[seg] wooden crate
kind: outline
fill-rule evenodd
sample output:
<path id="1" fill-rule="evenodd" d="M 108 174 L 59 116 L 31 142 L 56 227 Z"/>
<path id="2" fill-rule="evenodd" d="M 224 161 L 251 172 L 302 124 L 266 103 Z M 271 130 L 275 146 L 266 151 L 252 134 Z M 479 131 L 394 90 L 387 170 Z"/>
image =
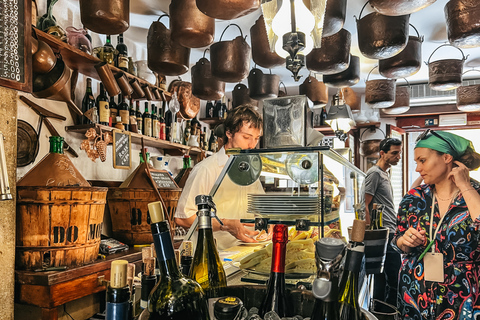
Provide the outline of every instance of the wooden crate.
<path id="1" fill-rule="evenodd" d="M 148 211 L 148 203 L 158 201 L 157 197 L 152 189 L 131 188 L 109 188 L 107 197 L 107 201 L 112 223 L 113 237 L 118 240 L 130 245 L 143 244 L 149 244 L 153 242 L 150 225 L 150 217 Z M 159 189 L 161 195 L 165 203 L 169 217 L 173 218 L 182 189 L 178 189 L 174 190 L 170 189 Z"/>
<path id="2" fill-rule="evenodd" d="M 107 188 L 89 187 L 32 187 L 17 187 L 16 258 L 16 269 L 21 270 L 30 270 L 45 267 L 61 266 L 74 267 L 94 262 L 98 255 L 102 229 L 104 212 L 106 201 Z"/>

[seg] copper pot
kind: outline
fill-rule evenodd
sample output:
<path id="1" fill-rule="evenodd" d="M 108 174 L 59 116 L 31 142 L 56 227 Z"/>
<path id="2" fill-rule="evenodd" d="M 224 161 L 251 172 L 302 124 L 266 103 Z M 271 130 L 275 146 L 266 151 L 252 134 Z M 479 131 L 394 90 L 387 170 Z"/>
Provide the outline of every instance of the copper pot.
<path id="1" fill-rule="evenodd" d="M 406 86 L 397 86 L 396 89 L 395 98 L 395 102 L 391 107 L 387 108 L 383 108 L 380 112 L 388 115 L 392 115 L 401 114 L 407 112 L 410 108 L 410 88 Z"/>
<path id="2" fill-rule="evenodd" d="M 306 57 L 306 65 L 309 70 L 324 74 L 335 74 L 344 71 L 348 68 L 350 61 L 350 55 L 351 35 L 349 31 L 343 29 L 331 36 L 322 38 L 321 47 L 313 49 Z"/>
<path id="3" fill-rule="evenodd" d="M 233 91 L 232 92 L 232 106 L 233 108 L 237 107 L 241 105 L 248 104 L 255 106 L 257 106 L 258 102 L 250 97 L 249 92 L 249 90 L 247 86 L 241 83 L 240 83 L 235 86 Z"/>
<path id="4" fill-rule="evenodd" d="M 210 46 L 211 68 L 212 75 L 222 81 L 227 82 L 236 82 L 240 81 L 248 76 L 250 65 L 250 47 L 243 37 L 243 34 L 240 27 L 235 24 L 230 24 L 223 31 L 219 41 Z M 234 25 L 239 28 L 241 35 L 230 41 L 221 41 L 222 38 L 225 31 L 230 25 Z"/>
<path id="5" fill-rule="evenodd" d="M 344 71 L 336 74 L 326 75 L 323 76 L 323 81 L 327 86 L 332 87 L 338 88 L 345 87 L 349 87 L 354 85 L 358 83 L 360 78 L 360 60 L 358 56 L 350 55 L 350 63 L 347 69 Z"/>
<path id="6" fill-rule="evenodd" d="M 372 139 L 370 140 L 366 140 L 361 142 L 360 149 L 360 155 L 367 158 L 379 158 L 380 145 L 381 139 Z"/>
<path id="7" fill-rule="evenodd" d="M 256 21 L 254 25 L 250 28 L 252 57 L 254 62 L 260 66 L 267 68 L 271 68 L 285 63 L 285 59 L 281 57 L 276 53 L 271 51 L 266 31 L 265 22 L 262 14 Z"/>
<path id="8" fill-rule="evenodd" d="M 211 71 L 211 64 L 209 60 L 203 57 L 193 66 L 191 70 L 192 78 L 192 93 L 197 97 L 204 100 L 217 100 L 221 99 L 224 95 L 225 91 L 225 83 L 219 80 L 212 76 Z"/>
<path id="9" fill-rule="evenodd" d="M 369 0 L 369 2 L 374 9 L 379 13 L 389 16 L 397 16 L 410 14 L 416 12 L 433 4 L 437 0 L 407 0 L 409 1 L 401 0 Z"/>
<path id="10" fill-rule="evenodd" d="M 183 74 L 187 72 L 189 68 L 190 49 L 182 46 L 171 38 L 171 32 L 163 23 L 159 22 L 161 18 L 168 15 L 162 15 L 157 21 L 153 22 L 149 29 L 147 37 L 147 52 L 148 68 L 153 71 L 163 75 L 175 76 Z"/>
<path id="11" fill-rule="evenodd" d="M 249 72 L 248 79 L 249 94 L 252 99 L 259 100 L 267 98 L 274 98 L 278 97 L 279 85 L 280 79 L 278 75 L 272 74 L 264 74 L 260 69 L 254 68 Z"/>
<path id="12" fill-rule="evenodd" d="M 34 74 L 32 95 L 38 98 L 42 98 L 65 102 L 71 110 L 79 115 L 83 115 L 82 111 L 74 103 L 71 98 L 71 87 L 70 83 L 71 71 L 69 68 L 60 57 L 52 70 L 45 74 Z"/>
<path id="13" fill-rule="evenodd" d="M 468 86 L 461 86 L 456 89 L 457 108 L 461 111 L 468 112 L 474 112 L 474 111 L 478 112 L 480 109 L 480 85 L 470 85 Z M 473 69 L 465 72 L 466 73 L 472 71 L 479 71 L 474 69 Z"/>
<path id="14" fill-rule="evenodd" d="M 319 81 L 314 77 L 310 75 L 310 76 L 306 78 L 304 82 L 299 86 L 299 93 L 305 95 L 316 105 L 325 106 L 328 101 L 328 88 L 323 82 Z"/>
<path id="15" fill-rule="evenodd" d="M 431 58 L 436 51 L 440 48 L 446 46 L 451 46 L 448 44 L 444 44 L 435 49 L 430 56 L 428 62 L 427 62 L 429 70 L 429 87 L 435 90 L 440 91 L 446 91 L 455 89 L 462 85 L 462 81 L 463 65 L 466 58 L 461 49 L 457 48 L 462 54 L 462 59 L 446 59 L 430 62 Z"/>
<path id="16" fill-rule="evenodd" d="M 323 31 L 322 37 L 326 37 L 334 35 L 342 29 L 345 21 L 346 15 L 347 0 L 336 0 L 334 1 L 327 1 L 324 20 Z"/>
<path id="17" fill-rule="evenodd" d="M 371 13 L 362 18 L 356 19 L 357 25 L 358 42 L 360 50 L 365 57 L 372 59 L 386 59 L 394 56 L 402 51 L 406 47 L 408 40 L 409 15 L 395 16 L 387 16 L 374 12 L 376 13 Z M 365 5 L 360 13 L 360 17 L 365 7 Z"/>
<path id="18" fill-rule="evenodd" d="M 53 69 L 55 65 L 57 60 L 55 55 L 53 51 L 49 45 L 43 41 L 34 39 L 37 44 L 36 52 L 32 56 L 32 69 L 34 73 L 40 73 L 44 74 L 49 72 Z"/>
<path id="19" fill-rule="evenodd" d="M 356 112 L 361 111 L 361 100 L 357 93 L 351 88 L 350 87 L 346 87 L 341 89 L 341 94 L 342 92 L 343 99 L 348 106 L 349 106 L 352 112 Z"/>
<path id="20" fill-rule="evenodd" d="M 257 10 L 260 6 L 262 0 L 196 0 L 196 4 L 199 9 L 204 13 L 209 16 L 216 19 L 227 20 L 235 19 L 248 14 L 252 12 Z"/>
<path id="21" fill-rule="evenodd" d="M 175 91 L 177 94 L 177 96 L 180 107 L 179 113 L 182 118 L 187 119 L 191 119 L 195 117 L 198 113 L 200 109 L 200 100 L 192 94 L 192 83 L 179 80 L 173 80 L 169 87 L 169 92 L 173 94 Z"/>
<path id="22" fill-rule="evenodd" d="M 401 78 L 405 78 L 413 75 L 419 71 L 421 67 L 421 61 L 422 57 L 421 50 L 423 39 L 419 34 L 416 28 L 411 25 L 417 33 L 417 36 L 410 36 L 407 45 L 403 51 L 391 58 L 379 60 L 379 73 L 386 78 L 392 78 L 396 79 Z"/>
<path id="23" fill-rule="evenodd" d="M 392 106 L 395 102 L 395 88 L 396 80 L 386 79 L 368 80 L 368 78 L 371 73 L 375 68 L 373 68 L 369 73 L 367 77 L 366 85 L 365 90 L 365 102 L 373 108 L 387 108 Z"/>
<path id="24" fill-rule="evenodd" d="M 198 48 L 207 46 L 213 43 L 215 30 L 215 19 L 212 18 L 204 14 L 197 8 L 195 0 L 176 0 L 171 2 L 169 8 L 171 37 L 181 45 L 188 48 Z"/>
<path id="25" fill-rule="evenodd" d="M 480 47 L 480 2 L 477 0 L 450 0 L 445 6 L 444 10 L 446 18 L 447 30 L 449 42 L 456 47 L 465 48 Z"/>
<path id="26" fill-rule="evenodd" d="M 80 0 L 80 11 L 82 24 L 88 29 L 97 33 L 110 35 L 115 34 L 120 34 L 126 31 L 129 28 L 130 0 Z"/>

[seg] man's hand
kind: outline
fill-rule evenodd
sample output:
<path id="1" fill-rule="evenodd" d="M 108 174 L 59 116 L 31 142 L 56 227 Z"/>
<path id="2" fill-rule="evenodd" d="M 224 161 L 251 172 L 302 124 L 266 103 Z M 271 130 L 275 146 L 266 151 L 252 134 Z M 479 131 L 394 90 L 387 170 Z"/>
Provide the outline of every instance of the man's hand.
<path id="1" fill-rule="evenodd" d="M 259 232 L 257 231 L 253 231 L 246 228 L 244 224 L 240 223 L 240 220 L 232 219 L 223 219 L 222 221 L 224 225 L 221 228 L 222 231 L 227 231 L 235 237 L 240 240 L 244 242 L 253 243 L 257 242 L 256 240 L 251 237 L 256 236 Z"/>

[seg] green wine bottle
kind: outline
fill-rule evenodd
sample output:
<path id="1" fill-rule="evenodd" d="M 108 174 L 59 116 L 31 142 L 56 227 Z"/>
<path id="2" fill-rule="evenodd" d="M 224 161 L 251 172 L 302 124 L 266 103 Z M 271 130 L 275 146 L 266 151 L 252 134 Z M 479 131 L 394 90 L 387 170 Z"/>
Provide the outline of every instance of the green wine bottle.
<path id="1" fill-rule="evenodd" d="M 178 319 L 199 320 L 210 320 L 208 308 L 207 300 L 202 289 L 198 283 L 191 279 L 184 277 L 180 272 L 177 265 L 168 222 L 164 220 L 164 213 L 160 202 L 155 202 L 148 205 L 151 221 L 151 228 L 159 265 L 160 273 L 160 279 L 149 296 L 148 307 L 140 315 L 139 320 L 144 320 L 169 319 L 174 320 Z"/>

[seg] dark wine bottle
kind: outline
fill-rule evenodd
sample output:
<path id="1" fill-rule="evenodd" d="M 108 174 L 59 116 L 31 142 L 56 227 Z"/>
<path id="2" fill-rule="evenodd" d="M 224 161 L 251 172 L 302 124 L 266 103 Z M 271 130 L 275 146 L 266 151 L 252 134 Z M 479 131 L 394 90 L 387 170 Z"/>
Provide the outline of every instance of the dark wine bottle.
<path id="1" fill-rule="evenodd" d="M 225 99 L 226 99 L 224 95 L 222 98 L 222 118 L 225 119 L 227 118 L 227 114 L 228 110 L 227 105 Z"/>
<path id="2" fill-rule="evenodd" d="M 370 230 L 374 230 L 377 229 L 377 203 L 373 203 L 372 206 L 372 208 L 369 213 L 370 213 Z"/>
<path id="3" fill-rule="evenodd" d="M 221 100 L 218 100 L 215 105 L 214 110 L 214 117 L 217 118 L 223 118 L 223 109 Z"/>
<path id="4" fill-rule="evenodd" d="M 213 202 L 211 196 L 205 195 L 196 195 L 195 202 L 198 208 L 197 214 L 198 218 L 198 233 L 197 244 L 189 277 L 199 283 L 208 298 L 220 297 L 224 295 L 224 290 L 227 285 L 226 275 L 215 244 L 213 236 L 212 224 L 211 219 L 216 216 L 212 214 Z"/>
<path id="5" fill-rule="evenodd" d="M 103 83 L 100 83 L 100 93 L 97 97 L 96 102 L 97 107 L 99 111 L 99 118 L 100 124 L 108 126 L 109 125 L 111 125 L 110 121 L 110 117 L 109 100 L 105 92 L 104 86 Z"/>
<path id="6" fill-rule="evenodd" d="M 118 110 L 118 106 L 115 102 L 115 98 L 114 96 L 110 96 L 109 106 L 110 112 L 110 122 L 109 120 L 110 126 L 115 126 L 115 125 L 117 122 L 117 116 L 119 115 Z"/>
<path id="7" fill-rule="evenodd" d="M 143 115 L 141 111 L 140 110 L 140 105 L 138 99 L 136 102 L 136 111 L 137 129 L 137 133 L 143 134 Z"/>
<path id="8" fill-rule="evenodd" d="M 159 113 L 159 139 L 164 140 L 166 140 L 166 125 L 164 115 L 166 103 L 165 101 L 162 105 L 162 107 Z"/>
<path id="9" fill-rule="evenodd" d="M 151 137 L 152 135 L 152 120 L 151 115 L 148 110 L 148 102 L 145 102 L 145 107 L 143 115 L 143 135 Z"/>
<path id="10" fill-rule="evenodd" d="M 103 61 L 109 64 L 114 65 L 115 65 L 115 50 L 112 44 L 111 43 L 111 37 L 112 36 L 108 35 L 106 37 L 106 42 L 103 47 Z"/>
<path id="11" fill-rule="evenodd" d="M 130 292 L 129 305 L 129 314 L 128 318 L 129 320 L 133 320 L 137 315 L 138 310 L 137 309 L 135 304 L 136 302 L 136 290 L 134 282 L 135 272 L 135 264 L 133 263 L 128 263 L 127 270 L 127 284 L 129 288 Z"/>
<path id="12" fill-rule="evenodd" d="M 157 110 L 156 106 L 152 104 L 151 109 L 152 107 L 152 137 L 159 139 L 159 123 L 157 114 Z"/>
<path id="13" fill-rule="evenodd" d="M 277 313 L 279 317 L 285 317 L 290 315 L 291 310 L 287 304 L 285 289 L 285 265 L 286 247 L 288 240 L 288 230 L 286 225 L 278 224 L 274 226 L 272 239 L 273 245 L 271 269 L 270 277 L 267 284 L 267 293 L 259 309 L 259 315 L 263 318 L 267 312 L 273 311 Z"/>
<path id="14" fill-rule="evenodd" d="M 111 270 L 110 283 L 107 289 L 106 298 L 106 320 L 128 320 L 129 312 L 130 289 L 127 283 L 127 271 L 128 261 L 124 260 L 114 260 L 111 265 Z"/>
<path id="15" fill-rule="evenodd" d="M 324 106 L 321 111 L 320 116 L 320 124 L 321 126 L 325 126 L 328 125 L 326 121 L 327 117 L 327 114 L 326 107 Z"/>
<path id="16" fill-rule="evenodd" d="M 125 101 L 124 95 L 120 94 L 119 99 L 120 101 L 118 107 L 118 111 L 121 118 L 121 121 L 126 131 L 130 131 L 129 130 L 130 120 L 129 122 L 130 117 L 129 112 L 128 105 Z"/>
<path id="17" fill-rule="evenodd" d="M 187 173 L 192 170 L 191 159 L 190 155 L 184 155 L 183 158 L 183 167 L 174 179 L 178 186 L 179 185 L 184 185 L 186 178 L 185 178 Z"/>
<path id="18" fill-rule="evenodd" d="M 115 66 L 122 70 L 126 72 L 128 72 L 128 50 L 126 45 L 123 41 L 123 34 L 119 34 L 117 38 L 117 47 L 116 45 L 117 54 L 115 64 Z"/>
<path id="19" fill-rule="evenodd" d="M 213 118 L 214 116 L 214 106 L 212 102 L 213 101 L 207 101 L 206 106 L 206 118 Z"/>
<path id="20" fill-rule="evenodd" d="M 210 137 L 208 143 L 208 150 L 212 152 L 216 152 L 217 150 L 217 143 L 216 138 L 214 134 L 213 130 L 211 130 Z"/>
<path id="21" fill-rule="evenodd" d="M 141 320 L 167 319 L 176 320 L 210 320 L 207 301 L 202 289 L 198 283 L 191 279 L 184 277 L 180 272 L 177 265 L 168 222 L 164 220 L 164 213 L 160 202 L 149 203 L 148 207 L 152 223 L 151 228 L 159 264 L 160 274 L 160 280 L 154 288 L 149 297 L 148 308 L 143 311 L 139 318 Z"/>
<path id="22" fill-rule="evenodd" d="M 95 100 L 93 96 L 92 89 L 92 80 L 91 78 L 87 78 L 87 85 L 85 94 L 82 101 L 82 111 L 84 114 L 89 110 L 95 107 Z M 83 115 L 82 120 L 82 124 L 91 124 L 92 122 L 90 119 Z"/>
<path id="23" fill-rule="evenodd" d="M 143 262 L 143 270 L 141 280 L 141 288 L 140 309 L 146 309 L 148 305 L 148 301 L 149 295 L 155 286 L 157 282 L 157 277 L 154 272 L 155 266 L 155 258 L 151 257 L 147 257 Z M 150 247 L 146 248 L 150 250 Z"/>
<path id="24" fill-rule="evenodd" d="M 165 117 L 165 129 L 166 139 L 167 141 L 171 141 L 172 136 L 172 130 L 173 114 L 168 107 L 168 105 L 164 102 L 166 106 Z"/>
<path id="25" fill-rule="evenodd" d="M 129 131 L 136 133 L 138 132 L 137 120 L 134 105 L 133 99 L 130 99 L 129 108 L 129 122 L 130 126 L 129 127 Z"/>
<path id="26" fill-rule="evenodd" d="M 186 123 L 183 136 L 183 143 L 184 145 L 188 145 L 188 142 L 192 133 L 191 132 L 191 120 L 187 120 Z"/>

